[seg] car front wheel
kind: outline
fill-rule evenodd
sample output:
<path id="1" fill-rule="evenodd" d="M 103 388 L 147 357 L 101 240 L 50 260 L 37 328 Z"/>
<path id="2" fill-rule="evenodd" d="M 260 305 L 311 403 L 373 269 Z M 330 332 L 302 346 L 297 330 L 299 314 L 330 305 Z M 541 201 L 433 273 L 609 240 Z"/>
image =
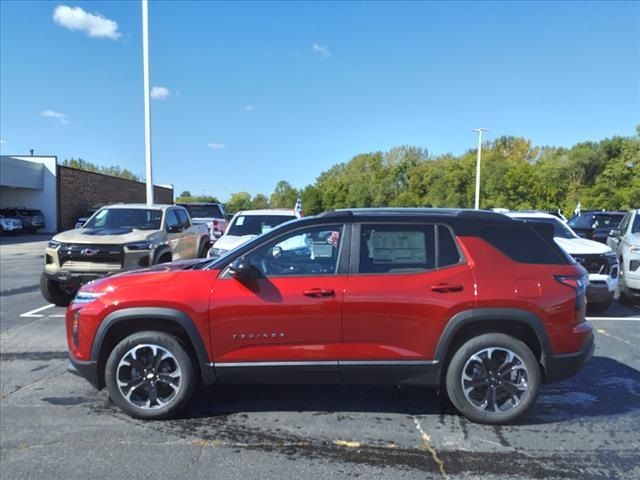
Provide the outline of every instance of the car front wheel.
<path id="1" fill-rule="evenodd" d="M 77 289 L 64 284 L 50 279 L 42 272 L 40 282 L 40 286 L 41 292 L 45 300 L 58 306 L 66 307 L 73 299 Z"/>
<path id="2" fill-rule="evenodd" d="M 124 411 L 133 417 L 145 419 L 159 419 L 171 417 L 184 407 L 188 402 L 196 385 L 196 377 L 193 362 L 183 346 L 177 338 L 162 332 L 149 331 L 132 334 L 121 341 L 112 351 L 107 360 L 105 370 L 105 383 L 111 399 Z"/>
<path id="3" fill-rule="evenodd" d="M 454 353 L 446 373 L 446 385 L 449 398 L 458 411 L 474 422 L 489 424 L 503 424 L 513 421 L 531 407 L 538 395 L 541 382 L 541 374 L 538 362 L 528 346 L 519 340 L 506 334 L 492 333 L 478 336 L 467 341 Z"/>

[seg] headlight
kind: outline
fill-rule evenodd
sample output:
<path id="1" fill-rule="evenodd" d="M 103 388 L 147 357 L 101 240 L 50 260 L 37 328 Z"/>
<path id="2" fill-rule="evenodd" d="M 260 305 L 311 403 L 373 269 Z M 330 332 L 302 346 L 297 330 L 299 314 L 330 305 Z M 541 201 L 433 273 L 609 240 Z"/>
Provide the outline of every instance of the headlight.
<path id="1" fill-rule="evenodd" d="M 56 248 L 60 246 L 61 244 L 61 243 L 54 240 L 49 240 L 48 245 L 49 248 Z"/>
<path id="2" fill-rule="evenodd" d="M 152 243 L 148 241 L 143 241 L 141 242 L 137 242 L 133 243 L 125 244 L 125 247 L 130 250 L 150 250 L 152 247 Z"/>
<path id="3" fill-rule="evenodd" d="M 632 253 L 640 253 L 640 246 L 632 246 L 629 248 L 629 252 Z"/>
<path id="4" fill-rule="evenodd" d="M 208 256 L 210 258 L 214 258 L 219 257 L 226 254 L 229 251 L 227 250 L 213 247 L 209 249 Z"/>
<path id="5" fill-rule="evenodd" d="M 73 300 L 73 303 L 78 304 L 87 304 L 92 302 L 102 296 L 106 292 L 85 292 L 79 291 L 76 296 Z"/>

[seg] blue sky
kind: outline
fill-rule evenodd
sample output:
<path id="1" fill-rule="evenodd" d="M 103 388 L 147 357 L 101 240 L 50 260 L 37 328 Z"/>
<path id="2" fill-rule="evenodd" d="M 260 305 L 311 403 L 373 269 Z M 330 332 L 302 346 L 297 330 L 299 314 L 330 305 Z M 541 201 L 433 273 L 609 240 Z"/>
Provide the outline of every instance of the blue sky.
<path id="1" fill-rule="evenodd" d="M 489 139 L 504 135 L 524 136 L 538 144 L 563 146 L 618 135 L 633 135 L 640 120 L 640 3 L 590 2 L 449 2 L 267 3 L 150 1 L 151 85 L 168 89 L 168 96 L 152 100 L 154 182 L 174 184 L 177 192 L 208 193 L 223 199 L 238 191 L 270 193 L 278 180 L 287 179 L 297 188 L 312 183 L 322 171 L 359 153 L 381 150 L 404 144 L 425 147 L 432 153 L 461 153 L 475 145 L 474 127 L 490 128 Z M 3 154 L 23 154 L 33 147 L 37 153 L 79 158 L 106 165 L 119 165 L 140 174 L 144 172 L 143 114 L 140 2 L 0 2 L 0 148 Z"/>

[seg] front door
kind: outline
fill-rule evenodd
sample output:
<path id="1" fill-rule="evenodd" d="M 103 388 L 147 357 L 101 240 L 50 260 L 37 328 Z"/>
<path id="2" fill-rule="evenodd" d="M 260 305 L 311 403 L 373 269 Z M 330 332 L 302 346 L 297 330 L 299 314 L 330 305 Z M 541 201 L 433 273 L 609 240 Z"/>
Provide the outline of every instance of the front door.
<path id="1" fill-rule="evenodd" d="M 357 224 L 354 229 L 355 247 L 343 302 L 344 345 L 340 357 L 340 372 L 345 383 L 432 383 L 438 367 L 433 356 L 437 341 L 447 320 L 460 310 L 473 308 L 474 282 L 472 271 L 463 258 L 448 227 L 441 224 Z"/>
<path id="2" fill-rule="evenodd" d="M 254 278 L 239 280 L 229 275 L 228 269 L 223 270 L 213 288 L 210 303 L 210 317 L 216 374 L 221 381 L 290 382 L 337 382 L 339 378 L 337 362 L 342 335 L 341 324 L 341 308 L 346 276 L 339 266 L 345 263 L 340 261 L 343 225 L 332 225 L 304 227 L 268 241 L 243 257 L 255 270 Z"/>

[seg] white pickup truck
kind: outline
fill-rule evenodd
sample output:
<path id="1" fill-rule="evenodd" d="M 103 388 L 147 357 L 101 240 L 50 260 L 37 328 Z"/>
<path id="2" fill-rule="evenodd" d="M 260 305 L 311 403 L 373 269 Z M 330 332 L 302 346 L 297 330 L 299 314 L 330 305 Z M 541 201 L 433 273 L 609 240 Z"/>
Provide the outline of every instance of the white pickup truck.
<path id="1" fill-rule="evenodd" d="M 175 205 L 116 204 L 103 207 L 93 214 L 82 227 L 55 235 L 49 242 L 45 250 L 45 265 L 40 284 L 42 293 L 46 300 L 59 306 L 67 306 L 82 283 L 107 275 L 173 261 L 205 257 L 210 246 L 209 230 L 206 225 L 193 223 L 186 209 Z"/>

